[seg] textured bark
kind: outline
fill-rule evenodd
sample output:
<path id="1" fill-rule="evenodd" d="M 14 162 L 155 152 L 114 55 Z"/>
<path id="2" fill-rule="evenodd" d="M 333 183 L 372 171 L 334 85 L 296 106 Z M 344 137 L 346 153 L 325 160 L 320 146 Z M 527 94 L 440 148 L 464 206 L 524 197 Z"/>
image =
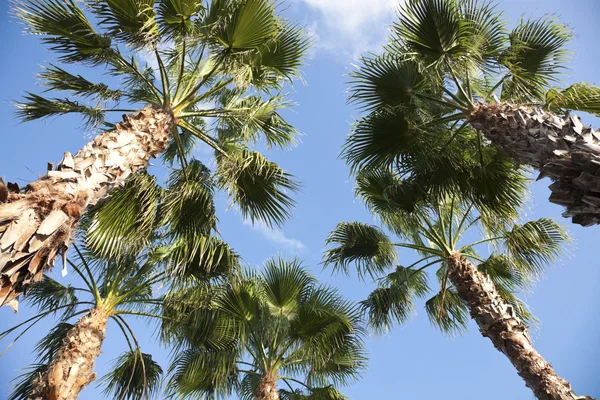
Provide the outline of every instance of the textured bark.
<path id="1" fill-rule="evenodd" d="M 33 383 L 33 390 L 27 400 L 74 400 L 78 398 L 80 392 L 90 383 L 95 380 L 96 375 L 93 371 L 95 359 L 99 356 L 108 318 L 108 314 L 102 309 L 98 308 L 93 310 L 79 321 L 68 333 L 62 346 L 58 352 L 56 359 L 46 372 L 35 379 Z"/>
<path id="2" fill-rule="evenodd" d="M 261 379 L 260 383 L 256 390 L 256 400 L 279 400 L 280 398 L 278 391 L 277 392 L 276 378 L 268 375 L 263 375 Z"/>
<path id="3" fill-rule="evenodd" d="M 563 216 L 572 218 L 573 223 L 588 226 L 600 224 L 600 133 L 583 125 L 578 117 L 568 115 L 560 116 L 538 108 L 534 109 L 505 103 L 499 104 L 477 104 L 474 110 L 468 118 L 473 127 L 483 132 L 486 138 L 501 149 L 518 163 L 528 165 L 540 171 L 539 179 L 548 176 L 555 182 L 549 186 L 552 193 L 549 200 L 553 203 L 566 206 Z"/>
<path id="4" fill-rule="evenodd" d="M 104 198 L 111 190 L 120 185 L 133 173 L 149 164 L 149 159 L 164 151 L 170 138 L 173 121 L 171 114 L 150 106 L 137 113 L 125 116 L 114 130 L 100 134 L 74 156 L 67 152 L 56 169 L 26 187 L 23 193 L 10 193 L 4 201 L 0 201 L 0 307 L 16 299 L 30 284 L 40 280 L 44 272 L 53 266 L 57 254 L 65 251 L 71 241 L 72 232 L 86 208 Z"/>
<path id="5" fill-rule="evenodd" d="M 457 254 L 448 259 L 449 269 L 449 278 L 455 287 L 460 298 L 467 304 L 472 318 L 476 321 L 483 336 L 489 338 L 497 349 L 509 359 L 527 385 L 534 393 L 539 400 L 566 400 L 583 399 L 594 400 L 590 397 L 578 397 L 571 388 L 570 383 L 558 376 L 551 365 L 534 349 L 526 327 L 516 315 L 512 307 L 504 302 L 491 280 L 469 261 Z"/>

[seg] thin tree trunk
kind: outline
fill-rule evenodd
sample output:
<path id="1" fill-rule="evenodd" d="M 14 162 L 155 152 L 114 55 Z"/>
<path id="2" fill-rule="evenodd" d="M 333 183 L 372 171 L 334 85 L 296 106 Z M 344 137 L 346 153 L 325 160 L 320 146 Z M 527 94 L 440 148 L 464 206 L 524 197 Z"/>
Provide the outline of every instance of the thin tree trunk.
<path id="1" fill-rule="evenodd" d="M 68 333 L 58 353 L 54 362 L 45 373 L 36 378 L 33 383 L 33 390 L 27 400 L 74 400 L 78 398 L 80 392 L 90 383 L 95 380 L 96 375 L 93 371 L 95 359 L 100 355 L 102 342 L 104 338 L 108 315 L 102 308 L 97 308 L 90 311 L 87 315 L 80 319 L 77 323 Z"/>
<path id="2" fill-rule="evenodd" d="M 60 251 L 64 253 L 70 243 L 72 234 L 86 208 L 102 199 L 113 189 L 124 182 L 131 174 L 148 165 L 150 159 L 164 151 L 171 136 L 173 121 L 172 115 L 154 107 L 149 106 L 134 114 L 124 115 L 123 120 L 114 130 L 100 134 L 74 156 L 67 152 L 56 169 L 26 187 L 24 193 L 10 193 L 4 202 L 0 202 L 0 306 L 7 304 L 21 294 L 29 284 L 40 280 L 44 272 L 53 266 L 55 258 Z"/>
<path id="3" fill-rule="evenodd" d="M 538 108 L 534 109 L 505 103 L 495 104 L 480 104 L 476 105 L 474 110 L 468 118 L 473 127 L 481 131 L 485 137 L 520 164 L 528 165 L 540 171 L 539 179 L 548 176 L 555 182 L 549 186 L 552 193 L 549 200 L 553 203 L 566 206 L 563 216 L 572 218 L 573 223 L 588 226 L 600 224 L 600 134 L 589 127 L 583 125 L 578 117 L 574 115 L 559 116 Z"/>
<path id="4" fill-rule="evenodd" d="M 256 400 L 279 400 L 280 398 L 278 391 L 277 392 L 276 378 L 269 375 L 265 375 L 261 377 L 260 383 L 256 391 Z"/>
<path id="5" fill-rule="evenodd" d="M 585 399 L 594 400 L 590 397 L 578 397 L 571 388 L 570 383 L 558 376 L 551 365 L 545 361 L 539 353 L 534 349 L 525 325 L 517 318 L 513 309 L 510 305 L 506 304 L 497 291 L 493 282 L 474 265 L 459 254 L 455 254 L 448 259 L 449 269 L 449 277 L 456 289 L 459 296 L 468 306 L 471 316 L 477 323 L 483 336 L 488 337 L 499 351 L 506 355 L 526 384 L 534 393 L 539 400 L 564 400 Z"/>

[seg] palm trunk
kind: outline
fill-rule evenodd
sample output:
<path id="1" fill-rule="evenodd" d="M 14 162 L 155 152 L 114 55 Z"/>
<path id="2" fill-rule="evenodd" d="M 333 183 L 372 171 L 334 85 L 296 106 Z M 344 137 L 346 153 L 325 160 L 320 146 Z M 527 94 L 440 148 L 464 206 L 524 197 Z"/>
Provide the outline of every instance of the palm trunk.
<path id="1" fill-rule="evenodd" d="M 56 169 L 26 187 L 25 193 L 10 193 L 4 203 L 0 201 L 0 307 L 19 296 L 29 284 L 40 280 L 44 272 L 53 266 L 55 258 L 60 251 L 64 253 L 70 242 L 73 231 L 88 206 L 93 205 L 103 198 L 113 189 L 124 182 L 131 174 L 148 165 L 150 159 L 164 151 L 171 136 L 173 121 L 171 114 L 150 106 L 134 114 L 124 116 L 122 122 L 113 130 L 99 135 L 74 156 L 67 152 Z"/>
<path id="2" fill-rule="evenodd" d="M 487 139 L 520 164 L 528 165 L 540 171 L 539 179 L 548 176 L 555 182 L 550 185 L 551 195 L 549 201 L 567 207 L 562 216 L 571 217 L 574 223 L 586 226 L 600 224 L 600 135 L 591 128 L 583 125 L 577 116 L 559 116 L 547 111 L 504 103 L 496 104 L 483 104 L 479 103 L 468 117 L 473 127 L 481 131 Z"/>
<path id="3" fill-rule="evenodd" d="M 277 392 L 276 378 L 269 375 L 262 375 L 260 383 L 256 390 L 256 400 L 279 400 L 280 398 L 278 391 Z"/>
<path id="4" fill-rule="evenodd" d="M 497 349 L 509 359 L 527 385 L 534 393 L 539 400 L 556 400 L 593 399 L 589 397 L 578 397 L 571 388 L 569 383 L 557 375 L 552 366 L 544 360 L 540 354 L 533 348 L 526 326 L 516 316 L 512 307 L 505 303 L 497 291 L 492 281 L 468 260 L 456 253 L 448 259 L 449 271 L 449 277 L 456 289 L 460 298 L 467 304 L 471 316 L 478 325 L 483 336 L 489 338 Z"/>
<path id="5" fill-rule="evenodd" d="M 78 322 L 68 333 L 53 363 L 45 373 L 37 377 L 33 382 L 33 389 L 27 400 L 74 400 L 78 398 L 80 392 L 90 383 L 95 380 L 96 375 L 93 371 L 95 359 L 99 357 L 109 315 L 101 308 L 95 308 L 82 318 Z"/>

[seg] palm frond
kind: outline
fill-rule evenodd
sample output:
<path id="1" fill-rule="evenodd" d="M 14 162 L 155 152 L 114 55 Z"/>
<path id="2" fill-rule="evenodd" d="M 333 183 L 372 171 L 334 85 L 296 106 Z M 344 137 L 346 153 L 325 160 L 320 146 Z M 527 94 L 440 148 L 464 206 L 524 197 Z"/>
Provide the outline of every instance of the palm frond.
<path id="1" fill-rule="evenodd" d="M 563 253 L 563 245 L 568 241 L 568 235 L 562 226 L 550 218 L 542 218 L 535 221 L 530 221 L 522 225 L 514 226 L 512 230 L 506 233 L 504 241 L 504 245 L 508 253 L 518 267 L 525 273 L 531 276 L 536 277 L 543 273 L 545 265 L 554 261 Z"/>
<path id="2" fill-rule="evenodd" d="M 264 282 L 264 292 L 265 300 L 270 310 L 273 315 L 281 315 L 289 318 L 297 312 L 302 297 L 306 292 L 317 280 L 302 266 L 300 261 L 296 259 L 288 261 L 279 258 L 266 261 L 262 275 Z"/>
<path id="3" fill-rule="evenodd" d="M 509 35 L 510 45 L 500 59 L 501 63 L 508 68 L 511 78 L 504 83 L 502 91 L 502 99 L 509 101 L 538 100 L 542 98 L 545 91 L 552 82 L 556 82 L 560 73 L 564 70 L 568 55 L 565 45 L 572 37 L 571 30 L 552 17 L 544 17 L 534 20 L 521 20 L 519 24 Z"/>
<path id="4" fill-rule="evenodd" d="M 92 83 L 80 75 L 74 75 L 55 65 L 51 64 L 38 76 L 42 79 L 42 84 L 50 90 L 54 90 L 69 91 L 78 96 L 85 97 L 91 97 L 103 100 L 109 100 L 118 101 L 121 97 L 123 93 L 119 90 L 111 90 L 106 84 L 100 83 Z"/>
<path id="5" fill-rule="evenodd" d="M 42 280 L 31 286 L 25 297 L 25 301 L 35 307 L 42 312 L 59 309 L 64 317 L 69 317 L 73 312 L 77 305 L 78 299 L 75 293 L 75 288 L 71 286 L 65 286 L 45 274 Z"/>
<path id="6" fill-rule="evenodd" d="M 63 347 L 65 338 L 74 325 L 66 322 L 60 322 L 49 332 L 47 336 L 40 340 L 35 346 L 34 351 L 37 355 L 38 360 L 49 364 L 56 360 L 56 356 L 59 350 Z"/>
<path id="7" fill-rule="evenodd" d="M 370 58 L 362 58 L 360 64 L 351 75 L 352 80 L 349 100 L 354 103 L 358 103 L 364 110 L 373 110 L 383 106 L 393 107 L 409 104 L 413 97 L 413 93 L 425 87 L 425 79 L 419 71 L 417 64 L 409 60 L 402 60 L 395 56 L 386 55 Z"/>
<path id="8" fill-rule="evenodd" d="M 414 304 L 415 298 L 421 298 L 427 294 L 429 290 L 426 273 L 422 270 L 414 269 L 407 267 L 398 266 L 395 271 L 388 275 L 385 280 L 383 285 L 376 289 L 369 295 L 367 299 L 361 302 L 361 306 L 363 310 L 367 315 L 369 325 L 378 332 L 385 332 L 396 323 L 401 324 L 405 323 L 415 312 L 415 308 Z"/>
<path id="9" fill-rule="evenodd" d="M 47 371 L 49 368 L 49 364 L 35 364 L 27 368 L 29 371 L 18 376 L 12 382 L 16 382 L 13 389 L 8 396 L 7 400 L 27 400 L 36 386 L 36 379 Z"/>
<path id="10" fill-rule="evenodd" d="M 168 227 L 168 234 L 174 236 L 201 234 L 209 234 L 216 226 L 217 221 L 214 200 L 214 182 L 209 169 L 197 160 L 192 160 L 185 168 L 177 169 L 172 171 L 167 182 L 167 187 L 160 205 L 160 211 L 163 224 Z"/>
<path id="11" fill-rule="evenodd" d="M 113 191 L 111 197 L 100 202 L 91 210 L 87 214 L 83 226 L 85 233 L 86 246 L 97 255 L 101 257 L 114 257 L 136 251 L 148 244 L 156 222 L 158 209 L 158 202 L 161 192 L 160 188 L 156 184 L 156 179 L 144 172 L 136 174 L 129 179 L 124 187 Z"/>
<path id="12" fill-rule="evenodd" d="M 194 30 L 196 19 L 202 16 L 205 10 L 202 0 L 160 0 L 158 3 L 157 15 L 156 19 L 159 26 L 161 36 L 168 40 L 173 40 L 183 38 L 191 34 Z"/>
<path id="13" fill-rule="evenodd" d="M 176 276 L 183 278 L 187 278 L 192 277 L 199 280 L 207 280 L 224 276 L 233 273 L 239 269 L 239 256 L 224 242 L 219 239 L 213 237 L 195 234 L 178 237 L 173 243 L 168 246 L 155 249 L 155 256 L 167 264 L 167 269 Z"/>
<path id="14" fill-rule="evenodd" d="M 447 334 L 452 335 L 466 331 L 470 318 L 469 311 L 465 303 L 459 297 L 455 289 L 450 287 L 438 293 L 426 302 L 425 307 L 428 316 L 431 323 L 443 332 Z"/>
<path id="15" fill-rule="evenodd" d="M 81 62 L 93 65 L 105 62 L 106 58 L 111 56 L 111 41 L 109 37 L 96 33 L 84 13 L 74 0 L 16 0 L 14 4 L 14 11 L 18 18 L 25 22 L 31 34 L 43 36 L 42 42 L 50 46 L 50 49 L 61 55 L 59 60 L 65 62 Z"/>
<path id="16" fill-rule="evenodd" d="M 138 349 L 132 349 L 122 354 L 115 360 L 114 364 L 109 373 L 105 375 L 99 380 L 98 385 L 103 388 L 104 396 L 126 400 L 141 399 L 147 394 L 154 399 L 157 395 L 160 388 L 161 378 L 163 371 L 159 364 L 154 360 L 150 354 L 143 353 Z"/>
<path id="17" fill-rule="evenodd" d="M 355 263 L 359 277 L 363 278 L 367 275 L 372 277 L 391 268 L 398 255 L 389 239 L 378 227 L 357 222 L 348 223 L 342 222 L 329 234 L 326 240 L 326 245 L 331 247 L 325 252 L 323 263 L 326 266 L 332 265 L 334 270 L 349 273 L 350 264 Z"/>
<path id="18" fill-rule="evenodd" d="M 99 24 L 106 32 L 110 36 L 131 46 L 138 47 L 143 47 L 151 43 L 157 39 L 159 33 L 155 18 L 155 12 L 153 8 L 155 0 L 88 0 L 92 7 L 92 10 L 99 16 Z"/>
<path id="19" fill-rule="evenodd" d="M 216 174 L 219 187 L 227 191 L 232 202 L 238 206 L 243 216 L 253 221 L 257 220 L 262 221 L 269 225 L 281 225 L 290 215 L 290 209 L 295 203 L 288 193 L 297 190 L 298 186 L 292 176 L 279 167 L 276 163 L 268 161 L 262 154 L 243 149 L 241 151 L 235 150 L 227 152 L 227 156 L 221 155 L 217 157 L 217 169 Z"/>
<path id="20" fill-rule="evenodd" d="M 85 105 L 73 100 L 66 98 L 62 99 L 58 98 L 49 99 L 32 93 L 27 93 L 23 101 L 16 103 L 17 109 L 16 116 L 23 122 L 24 122 L 56 116 L 72 113 L 76 113 L 81 114 L 85 121 L 86 125 L 93 127 L 99 127 L 104 121 L 105 110 L 102 108 Z"/>
<path id="21" fill-rule="evenodd" d="M 549 109 L 557 111 L 562 110 L 576 110 L 590 113 L 600 117 L 600 88 L 586 83 L 576 83 L 563 90 L 556 88 L 550 89 L 546 94 L 546 105 Z"/>

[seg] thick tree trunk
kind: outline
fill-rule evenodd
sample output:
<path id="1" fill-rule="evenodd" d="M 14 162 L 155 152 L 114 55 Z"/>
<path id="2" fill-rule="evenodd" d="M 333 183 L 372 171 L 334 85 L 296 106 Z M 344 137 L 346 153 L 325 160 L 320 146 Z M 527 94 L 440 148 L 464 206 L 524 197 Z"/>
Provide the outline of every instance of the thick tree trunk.
<path id="1" fill-rule="evenodd" d="M 95 359 L 99 356 L 108 318 L 108 314 L 101 307 L 93 310 L 81 319 L 77 323 L 68 333 L 58 353 L 54 362 L 45 373 L 36 378 L 33 383 L 33 390 L 27 400 L 74 400 L 78 398 L 80 392 L 90 383 L 95 380 L 96 375 L 93 371 Z"/>
<path id="2" fill-rule="evenodd" d="M 256 400 L 279 400 L 280 398 L 278 391 L 277 392 L 276 378 L 268 375 L 261 376 L 260 384 L 256 390 Z"/>
<path id="3" fill-rule="evenodd" d="M 55 258 L 60 251 L 65 251 L 71 240 L 72 232 L 87 207 L 99 201 L 136 171 L 147 166 L 150 158 L 164 151 L 171 135 L 173 120 L 171 114 L 150 106 L 135 114 L 126 115 L 114 130 L 100 134 L 74 156 L 67 152 L 56 169 L 26 187 L 24 193 L 10 193 L 0 205 L 0 306 L 7 304 L 20 295 L 29 284 L 40 280 L 44 272 L 53 266 Z"/>
<path id="4" fill-rule="evenodd" d="M 552 193 L 549 200 L 553 203 L 566 206 L 563 216 L 572 218 L 573 223 L 585 226 L 600 224 L 600 132 L 595 132 L 592 128 L 584 126 L 576 115 L 559 116 L 538 108 L 534 109 L 505 103 L 495 104 L 480 104 L 476 105 L 474 110 L 468 118 L 474 128 L 478 129 L 492 142 L 518 163 L 528 165 L 540 171 L 539 179 L 548 176 L 555 182 L 549 186 Z"/>
<path id="5" fill-rule="evenodd" d="M 483 336 L 489 338 L 497 349 L 507 356 L 527 385 L 534 393 L 539 400 L 556 400 L 593 399 L 589 397 L 578 397 L 571 388 L 569 383 L 557 375 L 552 366 L 544 360 L 540 354 L 534 349 L 528 334 L 526 326 L 517 318 L 513 309 L 510 305 L 506 304 L 497 291 L 492 281 L 468 260 L 456 254 L 448 259 L 449 269 L 449 278 L 455 287 L 460 298 L 467 304 L 471 316 L 477 323 Z"/>

